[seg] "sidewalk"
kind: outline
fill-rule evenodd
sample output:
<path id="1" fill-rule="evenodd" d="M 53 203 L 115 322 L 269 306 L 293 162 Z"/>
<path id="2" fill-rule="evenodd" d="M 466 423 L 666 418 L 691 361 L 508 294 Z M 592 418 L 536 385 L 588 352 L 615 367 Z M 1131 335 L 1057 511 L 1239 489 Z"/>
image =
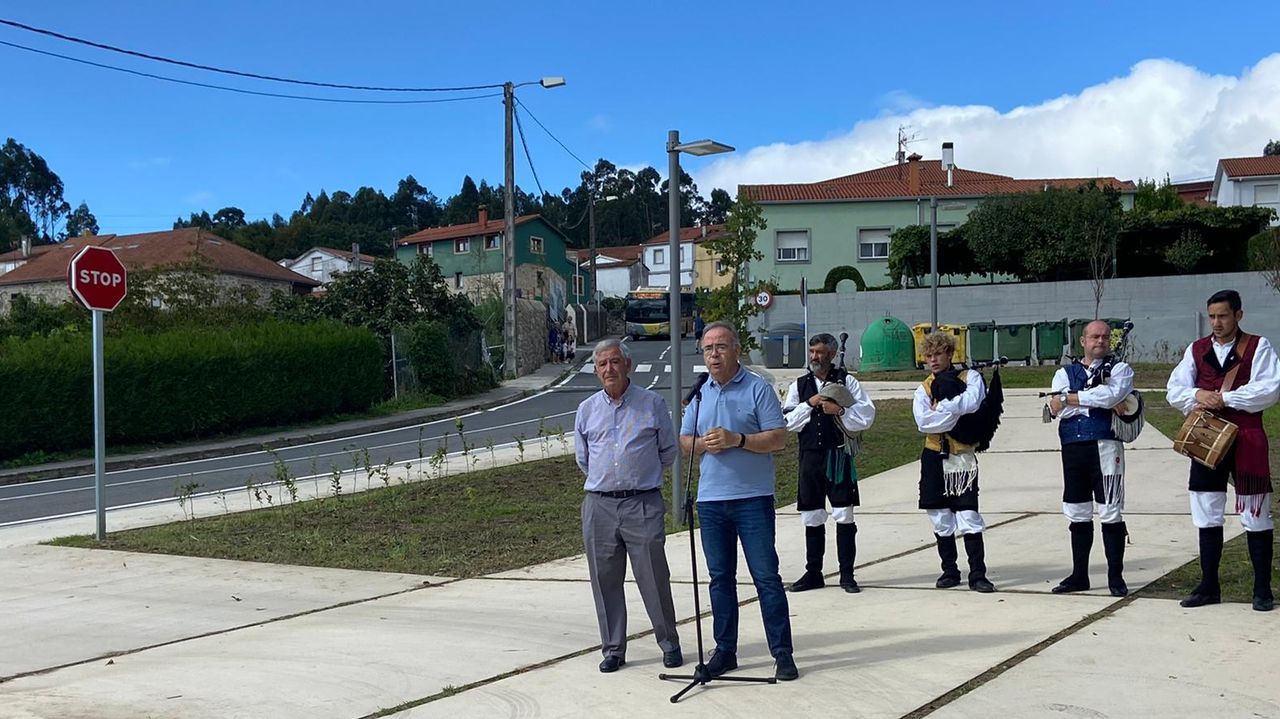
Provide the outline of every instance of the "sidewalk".
<path id="1" fill-rule="evenodd" d="M 580 363 L 568 364 L 547 363 L 533 373 L 505 381 L 498 387 L 483 393 L 454 400 L 441 405 L 387 416 L 350 420 L 329 425 L 310 426 L 282 432 L 162 447 L 145 452 L 122 455 L 108 455 L 106 471 L 112 471 L 165 464 L 290 446 L 328 440 L 346 436 L 399 428 L 499 406 L 546 389 L 574 372 Z M 51 478 L 93 473 L 93 459 L 89 458 L 0 470 L 0 485 Z"/>
<path id="2" fill-rule="evenodd" d="M 938 569 L 928 522 L 915 507 L 917 468 L 909 465 L 864 479 L 857 572 L 864 592 L 849 596 L 835 587 L 789 596 L 800 681 L 775 685 L 711 684 L 672 707 L 667 698 L 683 685 L 656 680 L 661 658 L 636 592 L 630 590 L 632 640 L 622 672 L 599 674 L 598 638 L 584 560 L 581 556 L 469 580 L 31 546 L 11 548 L 0 555 L 0 600 L 8 610 L 0 620 L 0 717 L 366 717 L 397 706 L 396 719 L 435 717 L 570 717 L 623 712 L 638 717 L 800 715 L 900 717 L 929 706 L 941 717 L 1280 716 L 1280 688 L 1257 671 L 1280 660 L 1280 623 L 1241 604 L 1183 610 L 1173 601 L 1107 595 L 1101 546 L 1093 552 L 1093 592 L 1055 596 L 1048 591 L 1068 570 L 1068 538 L 1059 510 L 1060 472 L 1053 429 L 1039 423 L 1039 400 L 1019 392 L 1010 395 L 995 449 L 981 458 L 989 572 L 1000 591 L 991 595 L 931 588 Z M 1196 556 L 1195 534 L 1187 514 L 1184 459 L 1169 451 L 1169 441 L 1149 427 L 1129 454 L 1127 582 L 1134 591 Z M 772 674 L 752 589 L 740 560 L 741 675 Z M 778 545 L 784 581 L 800 576 L 804 559 L 803 533 L 793 507 L 778 513 Z M 693 618 L 687 533 L 667 541 L 678 615 Z M 681 626 L 688 671 L 697 657 L 693 625 Z"/>

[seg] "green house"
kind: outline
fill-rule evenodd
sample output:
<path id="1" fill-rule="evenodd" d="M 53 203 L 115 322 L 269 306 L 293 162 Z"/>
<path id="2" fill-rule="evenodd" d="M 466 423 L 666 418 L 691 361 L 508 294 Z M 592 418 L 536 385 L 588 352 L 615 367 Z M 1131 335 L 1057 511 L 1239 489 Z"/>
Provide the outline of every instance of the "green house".
<path id="1" fill-rule="evenodd" d="M 773 280 L 781 291 L 799 290 L 801 277 L 809 277 L 809 287 L 820 286 L 830 269 L 843 265 L 855 266 L 868 286 L 884 285 L 888 280 L 889 235 L 896 229 L 907 225 L 931 223 L 930 197 L 938 197 L 938 231 L 946 231 L 964 222 L 982 199 L 993 194 L 1042 191 L 1049 188 L 1075 187 L 1091 181 L 1120 191 L 1123 209 L 1132 209 L 1136 186 L 1131 182 L 1109 177 L 1090 178 L 1022 179 L 958 168 L 947 171 L 940 160 L 923 160 L 913 153 L 906 162 L 814 183 L 800 184 L 739 185 L 738 194 L 760 204 L 768 227 L 759 233 L 755 247 L 765 258 L 750 267 L 752 279 Z"/>
<path id="2" fill-rule="evenodd" d="M 487 210 L 481 208 L 476 222 L 425 229 L 401 239 L 397 245 L 397 260 L 407 264 L 417 255 L 427 255 L 438 265 L 452 290 L 467 295 L 474 301 L 481 301 L 488 297 L 501 297 L 503 290 L 503 219 L 489 219 Z M 550 308 L 554 317 L 562 317 L 566 304 L 578 296 L 590 296 L 589 275 L 575 270 L 575 252 L 567 247 L 565 235 L 539 215 L 531 214 L 515 218 L 515 257 L 517 296 L 544 302 Z"/>

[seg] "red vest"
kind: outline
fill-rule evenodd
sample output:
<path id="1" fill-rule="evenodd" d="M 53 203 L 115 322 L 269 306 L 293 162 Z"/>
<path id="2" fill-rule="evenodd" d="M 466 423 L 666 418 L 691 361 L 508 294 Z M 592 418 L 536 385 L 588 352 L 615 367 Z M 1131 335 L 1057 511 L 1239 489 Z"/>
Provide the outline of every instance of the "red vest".
<path id="1" fill-rule="evenodd" d="M 1260 511 L 1260 502 L 1247 503 L 1242 497 L 1250 496 L 1258 497 L 1271 490 L 1267 437 L 1262 426 L 1262 413 L 1252 413 L 1232 408 L 1214 411 L 1240 428 L 1233 448 L 1234 462 L 1231 468 L 1237 496 L 1237 511 L 1250 511 L 1256 516 Z M 1259 340 L 1239 330 L 1236 341 L 1223 364 L 1219 364 L 1211 336 L 1199 339 L 1192 346 L 1192 354 L 1195 364 L 1197 389 L 1212 391 L 1231 391 L 1249 383 L 1253 360 Z M 1226 376 L 1235 366 L 1240 366 L 1231 387 L 1222 387 Z"/>

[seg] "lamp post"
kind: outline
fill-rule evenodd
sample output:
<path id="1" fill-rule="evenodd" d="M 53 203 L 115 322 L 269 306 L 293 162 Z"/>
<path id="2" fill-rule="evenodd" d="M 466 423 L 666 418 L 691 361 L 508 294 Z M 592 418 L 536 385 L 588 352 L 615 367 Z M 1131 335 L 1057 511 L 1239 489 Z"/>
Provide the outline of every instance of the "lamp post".
<path id="1" fill-rule="evenodd" d="M 683 152 L 695 156 L 702 156 L 732 152 L 733 147 L 707 139 L 681 143 L 678 130 L 671 130 L 668 134 L 667 149 L 669 160 L 668 189 L 669 203 L 669 321 L 671 380 L 671 403 L 672 421 L 678 436 L 681 422 L 682 376 L 679 328 L 682 310 L 680 276 L 681 268 L 680 245 L 680 183 L 681 173 L 678 155 Z M 672 502 L 680 502 L 684 492 L 680 468 L 681 458 L 678 452 L 671 467 L 672 477 Z"/>
<path id="2" fill-rule="evenodd" d="M 536 83 L 547 89 L 565 85 L 564 77 L 545 77 L 540 80 L 520 83 L 505 82 L 503 88 L 505 117 L 504 168 L 504 226 L 502 243 L 503 249 L 504 349 L 503 372 L 505 378 L 513 378 L 519 375 L 518 332 L 517 324 L 518 316 L 516 305 L 514 177 L 514 146 L 513 127 L 515 88 Z"/>

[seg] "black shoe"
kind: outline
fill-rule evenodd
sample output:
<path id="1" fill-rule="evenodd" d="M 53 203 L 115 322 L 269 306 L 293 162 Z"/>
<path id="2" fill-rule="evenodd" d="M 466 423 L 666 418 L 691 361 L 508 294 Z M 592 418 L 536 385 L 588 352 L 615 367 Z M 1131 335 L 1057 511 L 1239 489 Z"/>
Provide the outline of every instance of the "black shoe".
<path id="1" fill-rule="evenodd" d="M 735 653 L 715 650 L 706 665 L 707 672 L 710 677 L 717 677 L 737 668 L 738 664 Z"/>
<path id="2" fill-rule="evenodd" d="M 775 678 L 779 681 L 791 681 L 799 678 L 799 672 L 791 654 L 779 654 L 776 660 L 776 665 Z"/>
<path id="3" fill-rule="evenodd" d="M 1130 593 L 1126 583 L 1122 580 L 1118 580 L 1114 582 L 1109 582 L 1109 589 L 1111 596 L 1118 597 L 1125 597 Z"/>
<path id="4" fill-rule="evenodd" d="M 676 668 L 683 665 L 683 658 L 681 650 L 678 647 L 677 649 L 663 653 L 663 666 L 667 668 Z"/>
<path id="5" fill-rule="evenodd" d="M 616 671 L 625 665 L 625 660 L 621 656 L 612 655 L 606 657 L 599 665 L 600 672 L 605 673 L 611 673 Z"/>
<path id="6" fill-rule="evenodd" d="M 846 593 L 859 593 L 861 590 L 858 584 L 851 573 L 847 575 L 842 574 L 840 580 L 839 585 Z"/>
<path id="7" fill-rule="evenodd" d="M 935 587 L 941 589 L 945 589 L 955 587 L 960 584 L 960 575 L 945 573 L 936 580 Z"/>
<path id="8" fill-rule="evenodd" d="M 970 581 L 969 586 L 971 590 L 983 593 L 991 593 L 996 591 L 995 586 L 990 581 L 985 578 L 979 578 Z"/>
<path id="9" fill-rule="evenodd" d="M 790 586 L 790 591 L 795 592 L 800 592 L 825 587 L 825 582 L 824 577 L 820 571 L 806 571 L 802 577 Z"/>
<path id="10" fill-rule="evenodd" d="M 1265 612 L 1273 610 L 1275 606 L 1274 597 L 1255 597 L 1253 599 L 1252 606 L 1255 611 L 1260 611 Z"/>
<path id="11" fill-rule="evenodd" d="M 1086 579 L 1077 579 L 1074 575 L 1070 575 L 1062 580 L 1059 584 L 1051 589 L 1051 592 L 1055 594 L 1069 593 L 1090 590 L 1090 582 Z"/>
<path id="12" fill-rule="evenodd" d="M 1180 606 L 1186 608 L 1192 608 L 1220 603 L 1221 599 L 1219 594 L 1203 594 L 1194 592 L 1180 602 Z"/>

